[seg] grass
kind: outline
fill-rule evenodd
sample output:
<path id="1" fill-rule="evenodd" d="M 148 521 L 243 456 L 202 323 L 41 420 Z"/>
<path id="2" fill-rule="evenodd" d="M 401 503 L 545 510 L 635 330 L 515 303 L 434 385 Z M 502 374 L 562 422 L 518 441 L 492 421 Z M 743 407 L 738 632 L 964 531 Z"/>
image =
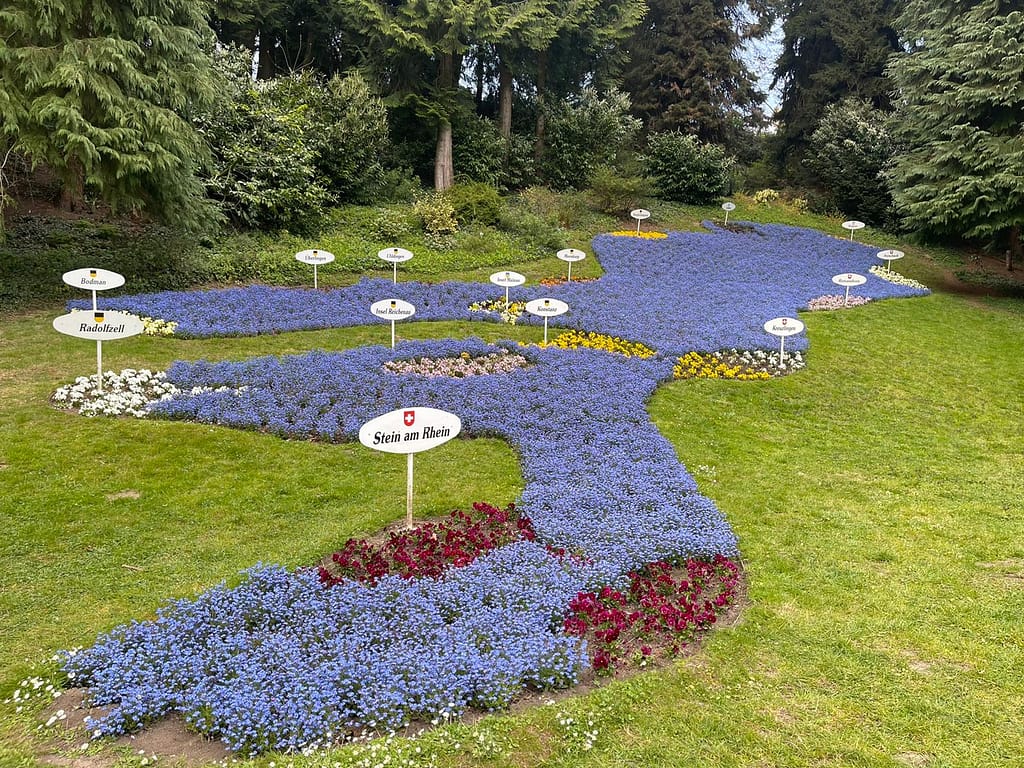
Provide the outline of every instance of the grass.
<path id="1" fill-rule="evenodd" d="M 881 302 L 845 312 L 805 314 L 811 345 L 807 370 L 772 382 L 685 381 L 662 387 L 649 404 L 653 418 L 738 532 L 749 581 L 749 602 L 737 624 L 714 633 L 702 653 L 669 667 L 513 715 L 489 717 L 474 725 L 454 724 L 387 748 L 394 764 L 457 766 L 929 766 L 1010 766 L 1024 753 L 1024 681 L 1018 659 L 1024 640 L 1024 510 L 1023 304 L 1010 298 L 983 302 L 938 292 L 928 298 Z M 366 534 L 404 514 L 404 461 L 347 445 L 288 442 L 253 433 L 179 423 L 84 419 L 52 410 L 45 401 L 52 389 L 95 365 L 91 344 L 56 335 L 48 325 L 57 308 L 0 321 L 0 507 L 6 530 L 0 548 L 0 698 L 56 649 L 89 643 L 100 630 L 149 614 L 168 597 L 191 595 L 260 560 L 295 566 L 309 562 L 350 535 Z M 502 504 L 522 487 L 514 454 L 500 441 L 454 441 L 417 459 L 417 477 L 431 480 L 418 497 L 418 514 L 438 513 L 480 499 Z M 381 342 L 379 327 L 228 340 L 129 339 L 104 345 L 106 368 L 163 366 L 175 359 L 240 357 Z M 0 767 L 41 765 L 33 719 L 0 706 Z M 536 335 L 538 329 L 447 323 L 402 326 L 408 335 Z M 350 749 L 315 757 L 267 756 L 252 765 L 349 766 L 368 756 Z M 909 246 L 901 271 L 927 281 L 938 268 Z M 858 238 L 886 247 L 899 243 L 860 232 Z M 125 754 L 119 765 L 136 766 L 141 759 Z"/>

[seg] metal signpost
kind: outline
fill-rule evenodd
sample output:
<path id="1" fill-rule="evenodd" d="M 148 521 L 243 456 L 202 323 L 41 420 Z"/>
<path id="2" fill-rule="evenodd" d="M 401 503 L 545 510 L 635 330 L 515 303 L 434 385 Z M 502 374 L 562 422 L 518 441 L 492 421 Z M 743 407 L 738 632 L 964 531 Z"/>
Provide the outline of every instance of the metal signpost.
<path id="1" fill-rule="evenodd" d="M 865 223 L 857 220 L 850 220 L 849 221 L 845 221 L 840 225 L 845 229 L 850 230 L 850 239 L 853 240 L 855 231 L 865 228 Z"/>
<path id="2" fill-rule="evenodd" d="M 845 286 L 845 290 L 844 307 L 848 305 L 849 296 L 851 287 L 865 284 L 868 280 L 865 276 L 853 273 L 846 273 L 833 276 L 832 281 L 835 285 Z"/>
<path id="3" fill-rule="evenodd" d="M 397 264 L 413 258 L 412 252 L 402 248 L 396 247 L 382 249 L 378 253 L 378 257 L 384 261 L 392 263 L 394 271 L 393 276 L 393 282 L 397 285 Z"/>
<path id="4" fill-rule="evenodd" d="M 724 225 L 727 226 L 728 224 L 729 213 L 736 209 L 736 205 L 731 202 L 724 202 L 721 207 L 725 212 L 725 216 Z"/>
<path id="5" fill-rule="evenodd" d="M 372 304 L 370 310 L 373 315 L 391 322 L 391 348 L 394 349 L 395 343 L 395 322 L 398 320 L 403 320 L 408 318 L 415 314 L 415 307 L 411 303 L 398 299 L 385 299 Z"/>
<path id="6" fill-rule="evenodd" d="M 525 308 L 527 312 L 536 316 L 544 318 L 544 343 L 547 344 L 548 340 L 548 318 L 560 315 L 566 313 L 570 307 L 564 302 L 556 299 L 546 298 L 540 298 L 527 303 Z"/>
<path id="7" fill-rule="evenodd" d="M 494 272 L 489 278 L 492 283 L 505 288 L 505 309 L 507 313 L 510 306 L 509 291 L 510 287 L 522 285 L 526 282 L 525 276 L 519 273 L 511 271 Z"/>
<path id="8" fill-rule="evenodd" d="M 891 273 L 891 261 L 896 260 L 903 258 L 905 254 L 903 251 L 894 249 L 888 249 L 877 252 L 876 257 L 886 261 L 886 270 Z"/>
<path id="9" fill-rule="evenodd" d="M 568 263 L 568 273 L 567 282 L 571 282 L 571 266 L 573 262 L 580 261 L 586 258 L 586 253 L 580 250 L 572 248 L 567 248 L 558 251 L 556 255 L 559 259 Z"/>
<path id="10" fill-rule="evenodd" d="M 767 321 L 763 326 L 765 331 L 780 338 L 780 365 L 784 359 L 784 344 L 785 338 L 799 333 L 804 330 L 804 324 L 796 318 L 780 317 Z"/>
<path id="11" fill-rule="evenodd" d="M 640 227 L 642 221 L 651 217 L 651 211 L 644 209 L 635 209 L 630 212 L 631 217 L 637 220 L 637 227 L 636 234 L 640 235 Z"/>
<path id="12" fill-rule="evenodd" d="M 313 249 L 298 252 L 295 256 L 296 260 L 313 266 L 314 282 L 314 288 L 318 289 L 318 278 L 317 271 L 318 265 L 325 264 L 333 262 L 335 258 L 333 254 L 323 250 Z"/>

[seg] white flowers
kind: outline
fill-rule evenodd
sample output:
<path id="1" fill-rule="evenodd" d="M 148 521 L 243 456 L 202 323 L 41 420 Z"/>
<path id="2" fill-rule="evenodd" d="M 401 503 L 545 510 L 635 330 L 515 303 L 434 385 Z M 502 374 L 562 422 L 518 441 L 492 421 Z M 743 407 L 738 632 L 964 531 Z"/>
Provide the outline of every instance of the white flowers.
<path id="1" fill-rule="evenodd" d="M 874 265 L 869 268 L 870 273 L 882 279 L 894 284 L 917 289 L 927 289 L 927 286 L 913 279 L 900 274 L 880 265 Z"/>
<path id="2" fill-rule="evenodd" d="M 167 381 L 164 372 L 155 373 L 148 370 L 124 369 L 119 373 L 104 371 L 101 388 L 97 375 L 78 377 L 73 384 L 62 386 L 51 397 L 51 402 L 58 408 L 76 410 L 87 416 L 116 416 L 127 415 L 141 418 L 147 416 L 151 403 L 169 398 L 178 393 L 178 389 Z"/>

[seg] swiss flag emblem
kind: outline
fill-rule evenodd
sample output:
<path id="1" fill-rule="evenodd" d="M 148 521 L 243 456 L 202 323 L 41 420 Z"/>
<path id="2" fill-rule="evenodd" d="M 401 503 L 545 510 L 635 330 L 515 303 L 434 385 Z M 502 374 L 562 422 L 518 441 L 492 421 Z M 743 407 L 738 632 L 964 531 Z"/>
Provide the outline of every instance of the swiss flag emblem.
<path id="1" fill-rule="evenodd" d="M 415 411 L 411 410 L 403 411 L 403 419 L 405 426 L 410 427 L 414 424 L 415 418 Z"/>
<path id="2" fill-rule="evenodd" d="M 784 318 L 782 320 L 782 325 L 785 326 L 787 325 L 788 319 Z"/>

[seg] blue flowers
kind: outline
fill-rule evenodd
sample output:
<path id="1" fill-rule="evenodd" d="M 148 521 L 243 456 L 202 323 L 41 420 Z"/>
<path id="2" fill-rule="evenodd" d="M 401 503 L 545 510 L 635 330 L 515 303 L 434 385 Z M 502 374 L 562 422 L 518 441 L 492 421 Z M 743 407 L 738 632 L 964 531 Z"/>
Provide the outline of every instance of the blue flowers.
<path id="1" fill-rule="evenodd" d="M 622 357 L 591 349 L 565 350 L 447 339 L 277 358 L 264 357 L 238 362 L 175 362 L 166 375 L 181 393 L 151 406 L 154 416 L 258 430 L 289 439 L 354 441 L 363 422 L 394 409 L 414 406 L 443 408 L 461 416 L 464 437 L 501 436 L 517 449 L 526 485 L 518 507 L 532 520 L 538 541 L 516 541 L 434 579 L 407 580 L 389 575 L 372 585 L 351 582 L 325 589 L 313 568 L 293 573 L 272 565 L 252 568 L 237 588 L 219 587 L 163 608 L 155 620 L 121 626 L 63 662 L 72 682 L 89 687 L 93 701 L 110 709 L 93 727 L 104 735 L 131 731 L 166 713 L 178 712 L 195 728 L 246 754 L 330 744 L 352 731 L 392 729 L 412 720 L 459 714 L 469 707 L 500 709 L 523 687 L 544 688 L 572 685 L 586 662 L 585 648 L 561 629 L 565 611 L 578 592 L 625 583 L 627 573 L 656 560 L 738 554 L 737 538 L 714 503 L 704 497 L 646 413 L 645 403 L 660 383 L 671 379 L 676 356 L 690 351 L 773 348 L 777 341 L 763 330 L 764 320 L 793 313 L 830 288 L 834 273 L 867 272 L 876 252 L 868 246 L 789 227 L 764 226 L 747 233 L 672 234 L 660 241 L 598 235 L 593 244 L 607 274 L 592 282 L 520 289 L 517 300 L 552 295 L 570 303 L 570 313 L 552 322 L 645 343 L 661 355 L 648 359 Z M 257 287 L 105 298 L 102 305 L 177 322 L 179 335 L 243 335 L 372 323 L 369 305 L 382 298 L 399 297 L 416 305 L 416 319 L 481 319 L 469 305 L 493 297 L 493 286 L 457 283 L 429 284 L 365 280 L 347 289 L 319 291 Z M 384 366 L 390 361 L 486 355 L 513 349 L 531 364 L 499 374 L 456 378 L 393 373 Z M 917 295 L 923 291 L 871 277 L 859 293 L 876 298 Z M 807 346 L 804 336 L 787 340 L 788 350 Z M 545 545 L 579 557 L 552 557 Z"/>

